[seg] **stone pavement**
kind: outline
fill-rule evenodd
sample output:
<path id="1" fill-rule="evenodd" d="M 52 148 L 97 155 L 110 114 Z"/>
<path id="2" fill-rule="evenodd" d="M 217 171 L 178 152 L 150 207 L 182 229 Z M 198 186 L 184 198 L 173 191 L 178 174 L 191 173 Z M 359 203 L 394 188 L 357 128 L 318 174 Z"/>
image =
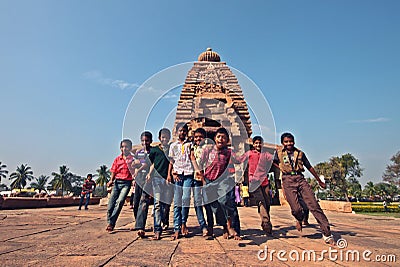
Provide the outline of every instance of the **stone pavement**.
<path id="1" fill-rule="evenodd" d="M 314 266 L 318 265 L 329 266 L 396 266 L 392 255 L 400 262 L 400 219 L 344 213 L 326 212 L 331 224 L 335 239 L 344 239 L 348 242 L 345 248 L 332 248 L 324 244 L 314 218 L 310 215 L 311 226 L 304 228 L 301 234 L 294 227 L 294 221 L 287 206 L 273 206 L 271 211 L 274 233 L 272 237 L 266 237 L 261 230 L 256 207 L 239 208 L 242 229 L 243 241 L 223 240 L 221 227 L 216 227 L 217 239 L 205 241 L 198 230 L 193 208 L 190 210 L 189 229 L 193 233 L 192 237 L 170 241 L 169 233 L 164 233 L 161 241 L 154 241 L 149 238 L 138 239 L 135 231 L 128 230 L 133 226 L 132 211 L 125 205 L 117 223 L 116 231 L 110 234 L 106 232 L 106 206 L 90 206 L 89 210 L 77 211 L 76 207 L 15 210 L 0 210 L 0 266 L 7 266 L 192 266 Z M 309 260 L 305 250 L 314 250 L 317 258 Z M 148 224 L 149 231 L 152 224 L 152 217 L 149 216 Z M 150 231 L 145 234 L 150 237 L 154 234 Z M 320 253 L 327 249 L 322 258 Z M 377 259 L 387 260 L 379 263 Z M 355 257 L 359 252 L 360 260 Z"/>

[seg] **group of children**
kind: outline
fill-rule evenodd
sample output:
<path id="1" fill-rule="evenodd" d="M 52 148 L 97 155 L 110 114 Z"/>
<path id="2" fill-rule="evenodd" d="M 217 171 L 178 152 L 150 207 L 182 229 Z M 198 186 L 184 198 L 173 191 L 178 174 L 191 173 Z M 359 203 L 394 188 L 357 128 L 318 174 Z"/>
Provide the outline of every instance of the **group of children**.
<path id="1" fill-rule="evenodd" d="M 270 221 L 270 188 L 268 178 L 268 173 L 272 164 L 282 171 L 282 182 L 287 200 L 297 221 L 296 228 L 301 231 L 304 218 L 304 210 L 301 205 L 306 205 L 315 217 L 321 228 L 326 243 L 334 244 L 328 221 L 316 200 L 313 192 L 302 174 L 305 165 L 323 187 L 325 186 L 309 163 L 304 153 L 294 147 L 294 136 L 285 132 L 281 137 L 282 148 L 278 148 L 275 157 L 263 149 L 263 139 L 259 136 L 253 137 L 253 148 L 242 155 L 237 155 L 229 146 L 229 134 L 225 128 L 219 128 L 216 132 L 213 142 L 207 141 L 206 132 L 203 128 L 195 129 L 192 142 L 188 138 L 188 126 L 184 123 L 179 123 L 176 128 L 177 137 L 176 141 L 170 144 L 171 134 L 170 130 L 164 128 L 160 130 L 158 136 L 160 144 L 152 147 L 152 134 L 147 131 L 141 134 L 142 149 L 132 154 L 132 142 L 126 138 L 120 143 L 121 154 L 114 160 L 111 170 L 112 174 L 107 186 L 113 186 L 108 206 L 107 217 L 108 225 L 106 231 L 113 231 L 117 219 L 133 181 L 136 181 L 134 215 L 136 220 L 134 229 L 141 238 L 145 236 L 145 228 L 151 196 L 154 198 L 154 233 L 153 240 L 160 240 L 162 232 L 169 228 L 169 219 L 170 207 L 173 200 L 173 233 L 170 239 L 174 240 L 189 234 L 187 226 L 191 196 L 193 191 L 194 207 L 202 235 L 207 239 L 213 239 L 214 235 L 213 227 L 215 222 L 223 227 L 223 238 L 241 240 L 240 233 L 240 223 L 235 194 L 234 164 L 248 162 L 248 175 L 249 187 L 254 189 L 252 193 L 258 205 L 258 210 L 261 220 L 261 227 L 267 235 L 272 234 L 272 225 Z M 299 204 L 301 198 L 303 203 Z"/>

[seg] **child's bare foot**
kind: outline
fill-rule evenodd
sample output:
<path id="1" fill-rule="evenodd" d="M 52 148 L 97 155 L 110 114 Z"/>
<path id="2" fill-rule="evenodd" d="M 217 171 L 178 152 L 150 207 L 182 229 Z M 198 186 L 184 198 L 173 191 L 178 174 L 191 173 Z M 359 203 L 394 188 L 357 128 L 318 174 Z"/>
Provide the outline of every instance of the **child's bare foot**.
<path id="1" fill-rule="evenodd" d="M 173 241 L 179 239 L 179 231 L 175 231 L 177 232 L 174 232 L 173 236 L 172 234 L 171 237 L 171 241 Z"/>
<path id="2" fill-rule="evenodd" d="M 137 236 L 140 238 L 144 238 L 145 236 L 145 231 L 144 230 L 140 230 L 137 232 Z"/>
<path id="3" fill-rule="evenodd" d="M 242 238 L 237 234 L 233 236 L 234 240 L 242 240 Z"/>
<path id="4" fill-rule="evenodd" d="M 181 231 L 183 236 L 186 237 L 189 235 L 189 232 L 185 224 L 182 224 L 181 227 Z"/>
<path id="5" fill-rule="evenodd" d="M 301 232 L 302 232 L 302 222 L 298 221 L 296 221 L 296 226 L 295 226 L 298 231 Z"/>
<path id="6" fill-rule="evenodd" d="M 207 228 L 203 228 L 202 231 L 202 235 L 203 237 L 207 237 L 209 235 L 208 232 Z"/>
<path id="7" fill-rule="evenodd" d="M 106 229 L 106 231 L 110 233 L 111 232 L 114 230 L 114 226 L 113 226 L 109 224 Z"/>
<path id="8" fill-rule="evenodd" d="M 154 236 L 153 235 L 152 240 L 160 240 L 161 239 L 161 235 L 160 232 L 156 232 Z"/>
<path id="9" fill-rule="evenodd" d="M 223 238 L 225 239 L 229 239 L 229 234 L 227 230 L 224 230 L 223 234 Z"/>
<path id="10" fill-rule="evenodd" d="M 235 240 L 242 240 L 242 239 L 233 228 L 228 228 L 229 238 L 233 238 Z"/>

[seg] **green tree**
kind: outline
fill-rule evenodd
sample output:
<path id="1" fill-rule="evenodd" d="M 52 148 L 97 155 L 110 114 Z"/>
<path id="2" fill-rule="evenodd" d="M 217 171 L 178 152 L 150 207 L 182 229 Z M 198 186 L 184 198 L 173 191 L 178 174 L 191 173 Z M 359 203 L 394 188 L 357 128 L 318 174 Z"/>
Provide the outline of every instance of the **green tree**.
<path id="1" fill-rule="evenodd" d="M 384 182 L 380 182 L 380 183 L 375 184 L 375 191 L 382 199 L 389 200 L 393 198 L 397 193 L 398 195 L 398 189 L 395 185 Z"/>
<path id="2" fill-rule="evenodd" d="M 348 153 L 338 157 L 332 157 L 328 162 L 324 162 L 320 163 L 315 166 L 315 170 L 320 174 L 324 175 L 329 182 L 330 180 L 330 193 L 337 198 L 344 197 L 349 202 L 348 193 L 348 186 L 352 184 L 356 179 L 362 175 L 362 168 L 361 168 L 358 160 L 352 154 Z"/>
<path id="3" fill-rule="evenodd" d="M 46 189 L 46 185 L 50 177 L 45 175 L 41 175 L 37 178 L 35 178 L 36 181 L 32 183 L 31 182 L 31 187 L 39 191 L 40 194 L 42 190 L 43 191 L 47 192 Z"/>
<path id="4" fill-rule="evenodd" d="M 95 180 L 96 184 L 102 187 L 102 195 L 104 195 L 106 191 L 106 185 L 108 181 L 109 181 L 111 177 L 111 173 L 107 166 L 106 165 L 102 165 L 99 169 L 96 170 L 97 174 L 95 176 L 99 177 Z"/>
<path id="5" fill-rule="evenodd" d="M 374 183 L 371 181 L 367 183 L 364 188 L 363 192 L 367 197 L 372 198 L 376 195 L 376 191 Z"/>
<path id="6" fill-rule="evenodd" d="M 400 187 L 400 151 L 399 151 L 390 159 L 392 163 L 388 165 L 387 166 L 382 178 L 384 179 L 382 180 L 388 182 L 391 184 L 396 185 L 399 189 Z"/>
<path id="7" fill-rule="evenodd" d="M 320 187 L 317 180 L 312 178 L 308 178 L 310 177 L 306 178 L 306 179 L 308 183 L 312 189 L 314 193 L 317 192 L 319 192 Z"/>
<path id="8" fill-rule="evenodd" d="M 362 193 L 362 188 L 360 183 L 357 179 L 353 177 L 349 177 L 347 181 L 348 194 L 353 197 L 357 198 L 361 197 Z"/>
<path id="9" fill-rule="evenodd" d="M 6 178 L 6 174 L 8 174 L 8 170 L 6 170 L 7 167 L 4 163 L 3 165 L 1 161 L 0 164 L 0 183 L 2 178 L 4 179 Z"/>
<path id="10" fill-rule="evenodd" d="M 21 166 L 17 167 L 16 172 L 14 172 L 11 174 L 9 179 L 14 181 L 10 185 L 12 190 L 13 189 L 17 188 L 20 189 L 20 190 L 26 186 L 27 182 L 27 181 L 31 181 L 33 178 L 33 172 L 31 168 L 31 167 L 26 164 L 21 164 Z"/>
<path id="11" fill-rule="evenodd" d="M 59 173 L 53 172 L 52 175 L 54 177 L 52 181 L 51 182 L 53 189 L 61 189 L 62 195 L 64 195 L 64 191 L 72 191 L 72 180 L 74 176 L 65 165 L 63 165 L 59 167 Z"/>

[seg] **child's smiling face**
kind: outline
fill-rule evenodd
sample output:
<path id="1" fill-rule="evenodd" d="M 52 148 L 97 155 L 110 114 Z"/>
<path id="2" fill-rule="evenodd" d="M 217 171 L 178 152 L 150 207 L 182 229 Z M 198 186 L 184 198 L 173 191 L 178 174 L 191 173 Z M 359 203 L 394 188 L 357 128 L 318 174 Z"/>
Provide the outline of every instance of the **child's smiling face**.
<path id="1" fill-rule="evenodd" d="M 126 142 L 122 142 L 120 149 L 122 154 L 125 156 L 128 156 L 130 153 L 132 149 L 132 146 Z"/>
<path id="2" fill-rule="evenodd" d="M 141 139 L 141 143 L 143 147 L 148 148 L 149 148 L 152 141 L 148 136 L 142 136 Z"/>
<path id="3" fill-rule="evenodd" d="M 294 139 L 290 137 L 284 137 L 283 142 L 282 140 L 282 144 L 286 150 L 291 151 L 293 151 L 295 142 L 294 143 Z"/>
<path id="4" fill-rule="evenodd" d="M 194 140 L 195 144 L 199 146 L 204 139 L 206 137 L 202 136 L 204 135 L 198 132 L 197 131 L 194 135 Z"/>
<path id="5" fill-rule="evenodd" d="M 182 127 L 178 129 L 178 136 L 179 140 L 184 141 L 186 139 L 188 132 L 186 128 Z"/>
<path id="6" fill-rule="evenodd" d="M 254 140 L 253 146 L 256 151 L 260 152 L 263 144 L 260 140 L 256 140 L 255 142 Z"/>
<path id="7" fill-rule="evenodd" d="M 165 133 L 162 133 L 159 137 L 159 139 L 161 143 L 163 146 L 167 146 L 170 140 L 170 135 Z"/>
<path id="8" fill-rule="evenodd" d="M 222 133 L 217 133 L 215 137 L 215 142 L 217 149 L 221 149 L 226 147 L 228 142 L 228 136 L 226 134 Z"/>

